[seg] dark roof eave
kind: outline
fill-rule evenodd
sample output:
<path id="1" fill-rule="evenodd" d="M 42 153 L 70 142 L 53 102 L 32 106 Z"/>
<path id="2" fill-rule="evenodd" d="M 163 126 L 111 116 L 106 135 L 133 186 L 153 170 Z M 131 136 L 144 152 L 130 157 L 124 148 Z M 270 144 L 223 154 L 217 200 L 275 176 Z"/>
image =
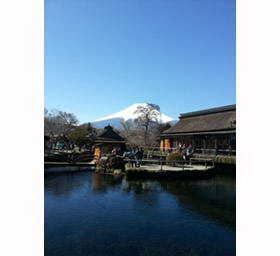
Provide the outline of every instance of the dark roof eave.
<path id="1" fill-rule="evenodd" d="M 197 111 L 185 113 L 180 114 L 180 116 L 179 118 L 191 117 L 204 115 L 218 113 L 230 111 L 235 111 L 236 109 L 236 104 L 232 104 L 234 105 L 230 105 L 219 107 L 213 108 Z"/>
<path id="2" fill-rule="evenodd" d="M 125 143 L 125 141 L 121 141 L 107 140 L 95 140 L 95 143 Z"/>
<path id="3" fill-rule="evenodd" d="M 205 131 L 189 132 L 173 133 L 165 133 L 164 135 L 164 133 L 160 135 L 160 137 L 164 137 L 177 136 L 183 136 L 200 135 L 217 134 L 225 134 L 236 133 L 236 129 L 229 129 L 231 130 L 226 130 L 210 131 Z"/>

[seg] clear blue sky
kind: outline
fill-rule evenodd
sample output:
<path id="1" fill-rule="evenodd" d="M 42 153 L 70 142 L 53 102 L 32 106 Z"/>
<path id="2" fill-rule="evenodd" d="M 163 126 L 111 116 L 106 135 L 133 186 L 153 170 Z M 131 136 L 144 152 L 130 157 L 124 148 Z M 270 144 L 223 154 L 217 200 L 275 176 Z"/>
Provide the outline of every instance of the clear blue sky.
<path id="1" fill-rule="evenodd" d="M 236 102 L 235 69 L 235 0 L 77 0 L 45 0 L 45 106 L 49 109 L 55 108 L 76 114 L 81 123 L 90 121 L 118 111 L 132 104 L 146 102 L 158 104 L 161 108 L 162 112 L 175 118 L 181 113 L 212 107 L 232 104 Z"/>

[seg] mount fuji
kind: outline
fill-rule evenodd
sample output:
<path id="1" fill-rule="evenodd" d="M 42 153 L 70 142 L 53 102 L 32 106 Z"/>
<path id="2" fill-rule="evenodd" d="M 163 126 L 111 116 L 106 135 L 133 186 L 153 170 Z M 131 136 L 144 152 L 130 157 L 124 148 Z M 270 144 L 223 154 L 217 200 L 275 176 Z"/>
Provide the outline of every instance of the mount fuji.
<path id="1" fill-rule="evenodd" d="M 97 128 L 103 128 L 109 124 L 110 125 L 117 129 L 122 129 L 121 121 L 129 121 L 134 122 L 140 115 L 139 113 L 135 113 L 135 112 L 139 106 L 144 107 L 148 105 L 145 103 L 138 103 L 130 106 L 116 113 L 107 116 L 102 118 L 97 119 L 92 122 L 92 125 Z M 168 116 L 155 110 L 159 115 L 160 116 L 159 121 L 162 123 L 169 123 L 167 122 L 173 123 L 177 121 L 175 119 Z"/>

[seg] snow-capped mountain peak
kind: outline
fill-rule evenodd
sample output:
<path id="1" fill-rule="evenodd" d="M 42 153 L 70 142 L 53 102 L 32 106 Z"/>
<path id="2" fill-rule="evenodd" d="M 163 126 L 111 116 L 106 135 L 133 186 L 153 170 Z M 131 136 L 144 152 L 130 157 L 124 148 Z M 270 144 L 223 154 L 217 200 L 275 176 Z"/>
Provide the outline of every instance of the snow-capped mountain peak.
<path id="1" fill-rule="evenodd" d="M 99 127 L 109 124 L 110 124 L 116 127 L 114 128 L 119 128 L 121 120 L 127 121 L 130 120 L 134 120 L 138 118 L 140 114 L 139 113 L 135 113 L 139 106 L 144 107 L 148 105 L 145 103 L 136 103 L 118 112 L 108 116 L 94 120 L 93 123 L 94 126 Z M 175 119 L 172 118 L 162 113 L 160 113 L 160 122 L 165 123 L 174 121 Z"/>

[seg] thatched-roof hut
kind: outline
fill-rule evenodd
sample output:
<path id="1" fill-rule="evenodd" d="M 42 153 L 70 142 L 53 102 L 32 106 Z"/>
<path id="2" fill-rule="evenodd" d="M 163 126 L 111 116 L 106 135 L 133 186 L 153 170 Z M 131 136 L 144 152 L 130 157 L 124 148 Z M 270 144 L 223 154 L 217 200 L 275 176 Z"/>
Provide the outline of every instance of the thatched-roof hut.
<path id="1" fill-rule="evenodd" d="M 124 138 L 120 136 L 117 132 L 115 132 L 112 126 L 108 125 L 109 126 L 104 127 L 104 131 L 98 136 L 95 138 L 94 143 L 94 154 L 95 158 L 99 158 L 103 155 L 106 154 L 110 154 L 113 150 L 114 149 L 118 152 L 125 150 L 125 142 Z"/>

